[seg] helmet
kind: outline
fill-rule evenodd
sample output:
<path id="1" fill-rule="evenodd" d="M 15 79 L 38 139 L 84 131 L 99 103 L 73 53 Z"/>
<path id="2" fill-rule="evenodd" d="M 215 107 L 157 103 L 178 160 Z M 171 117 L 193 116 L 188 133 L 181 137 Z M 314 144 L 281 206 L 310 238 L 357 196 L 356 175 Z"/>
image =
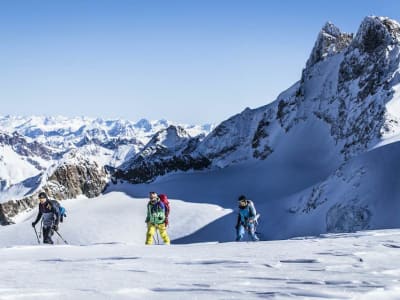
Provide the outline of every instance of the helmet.
<path id="1" fill-rule="evenodd" d="M 46 198 L 47 200 L 47 194 L 44 192 L 40 192 L 38 196 L 38 198 Z"/>

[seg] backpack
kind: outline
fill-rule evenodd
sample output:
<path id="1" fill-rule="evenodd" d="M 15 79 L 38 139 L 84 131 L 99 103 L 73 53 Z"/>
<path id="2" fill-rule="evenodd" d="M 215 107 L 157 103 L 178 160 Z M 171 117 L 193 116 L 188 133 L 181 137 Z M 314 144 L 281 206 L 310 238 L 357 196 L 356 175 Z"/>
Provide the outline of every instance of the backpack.
<path id="1" fill-rule="evenodd" d="M 59 217 L 60 222 L 63 222 L 63 218 L 66 217 L 66 209 L 62 206 L 60 204 L 57 200 L 50 200 L 50 202 L 56 210 Z"/>
<path id="2" fill-rule="evenodd" d="M 167 197 L 167 195 L 163 194 L 159 194 L 158 196 L 161 202 L 164 204 L 165 208 L 165 217 L 166 215 L 165 221 L 165 225 L 168 225 L 168 218 L 170 211 L 170 203 Z"/>

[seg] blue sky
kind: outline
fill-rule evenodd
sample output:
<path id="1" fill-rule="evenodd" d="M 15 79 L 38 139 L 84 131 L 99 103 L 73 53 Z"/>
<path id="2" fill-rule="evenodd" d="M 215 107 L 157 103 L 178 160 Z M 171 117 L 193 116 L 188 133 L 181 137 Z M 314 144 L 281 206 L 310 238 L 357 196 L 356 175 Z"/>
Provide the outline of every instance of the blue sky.
<path id="1" fill-rule="evenodd" d="M 293 0 L 265 1 L 257 0 L 240 1 L 232 0 L 131 1 L 113 0 L 67 0 L 63 1 L 5 0 L 0 2 L 0 83 L 1 115 L 54 115 L 122 118 L 134 121 L 141 118 L 156 119 L 163 118 L 178 122 L 198 124 L 219 122 L 249 107 L 254 108 L 271 102 L 281 92 L 298 80 L 319 31 L 326 21 L 331 21 L 345 32 L 356 32 L 363 18 L 368 15 L 387 16 L 400 21 L 400 0 L 341 0 L 335 1 L 313 0 L 303 1 Z"/>

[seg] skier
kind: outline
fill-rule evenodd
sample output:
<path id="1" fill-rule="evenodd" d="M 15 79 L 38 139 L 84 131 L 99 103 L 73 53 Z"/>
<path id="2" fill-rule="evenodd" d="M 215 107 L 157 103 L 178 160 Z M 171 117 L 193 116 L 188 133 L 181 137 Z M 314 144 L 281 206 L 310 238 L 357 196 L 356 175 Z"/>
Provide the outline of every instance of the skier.
<path id="1" fill-rule="evenodd" d="M 53 232 L 58 230 L 59 218 L 59 213 L 56 208 L 47 197 L 46 193 L 42 192 L 38 195 L 40 203 L 39 204 L 39 211 L 35 221 L 31 224 L 34 228 L 39 221 L 43 216 L 43 243 L 48 244 L 53 244 L 52 238 Z"/>
<path id="2" fill-rule="evenodd" d="M 156 192 L 149 192 L 149 201 L 147 207 L 147 215 L 146 219 L 147 227 L 146 241 L 145 245 L 151 245 L 153 242 L 153 237 L 157 230 L 159 231 L 160 235 L 163 240 L 165 244 L 170 245 L 170 240 L 166 230 L 166 223 L 165 225 L 166 217 L 166 208 L 164 204 L 160 199 Z"/>
<path id="3" fill-rule="evenodd" d="M 243 194 L 238 198 L 239 204 L 239 210 L 237 222 L 235 227 L 236 229 L 236 241 L 241 241 L 244 236 L 246 230 L 251 237 L 253 241 L 259 241 L 259 239 L 255 233 L 256 218 L 257 216 L 256 210 L 252 201 L 247 199 Z"/>

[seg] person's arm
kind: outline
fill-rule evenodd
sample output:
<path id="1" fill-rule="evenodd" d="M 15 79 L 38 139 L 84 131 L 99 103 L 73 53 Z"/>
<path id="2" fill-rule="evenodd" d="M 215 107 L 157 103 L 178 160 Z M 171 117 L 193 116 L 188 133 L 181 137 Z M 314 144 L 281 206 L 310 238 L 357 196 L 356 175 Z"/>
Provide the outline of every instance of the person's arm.
<path id="1" fill-rule="evenodd" d="M 159 221 L 163 223 L 165 222 L 166 216 L 166 207 L 163 202 L 161 202 L 160 200 L 159 205 L 162 210 L 162 214 L 163 215 L 159 216 Z"/>
<path id="2" fill-rule="evenodd" d="M 36 226 L 37 222 L 38 223 L 42 216 L 42 213 L 39 206 L 39 211 L 35 221 L 32 223 L 32 226 Z"/>
<path id="3" fill-rule="evenodd" d="M 238 216 L 237 221 L 235 227 L 237 229 L 238 229 L 241 222 L 240 212 L 239 214 L 238 212 Z"/>
<path id="4" fill-rule="evenodd" d="M 252 203 L 252 200 L 249 204 L 249 206 L 251 217 L 248 219 L 252 221 L 250 222 L 253 222 L 257 214 L 256 211 L 253 201 Z"/>
<path id="5" fill-rule="evenodd" d="M 147 213 L 145 221 L 145 223 L 148 223 L 150 220 L 150 204 L 148 204 L 147 207 Z"/>

